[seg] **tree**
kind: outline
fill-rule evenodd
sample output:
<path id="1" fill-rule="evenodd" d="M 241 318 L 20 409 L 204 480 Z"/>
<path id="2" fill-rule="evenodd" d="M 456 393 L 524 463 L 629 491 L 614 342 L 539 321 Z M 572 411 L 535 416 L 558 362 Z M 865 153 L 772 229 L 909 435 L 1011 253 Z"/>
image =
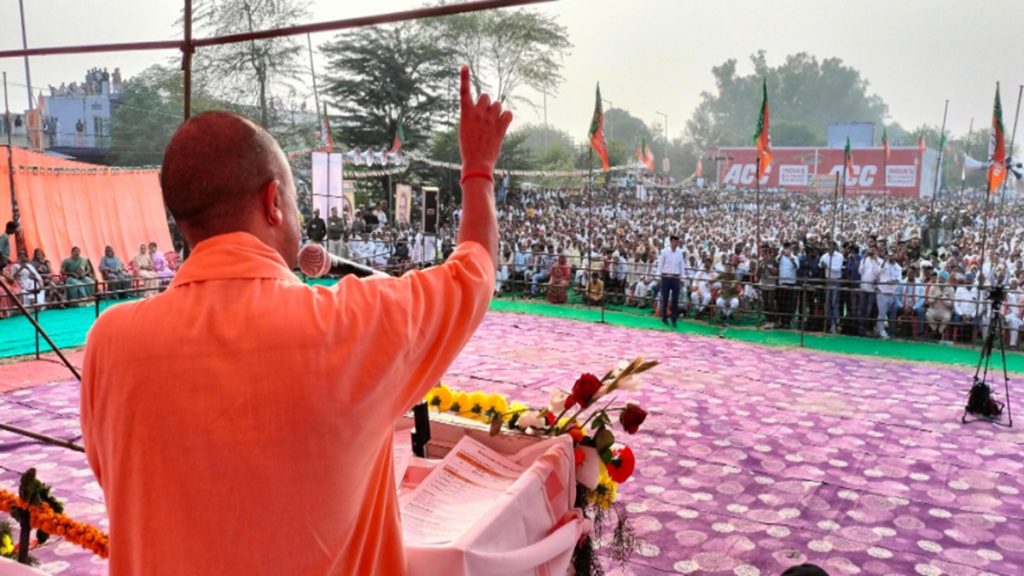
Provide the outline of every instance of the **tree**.
<path id="1" fill-rule="evenodd" d="M 704 145 L 750 145 L 761 99 L 762 78 L 766 79 L 772 120 L 775 127 L 792 123 L 785 135 L 806 142 L 811 135 L 813 142 L 821 142 L 831 122 L 866 121 L 881 125 L 888 112 L 887 106 L 879 96 L 868 94 L 868 83 L 857 70 L 844 64 L 840 58 L 827 58 L 821 61 L 805 52 L 788 56 L 782 64 L 773 68 L 768 65 L 765 51 L 759 51 L 750 57 L 754 72 L 744 76 L 737 75 L 737 60 L 731 59 L 712 69 L 716 86 L 716 92 L 704 92 L 697 110 L 687 123 L 686 134 L 689 139 Z"/>
<path id="2" fill-rule="evenodd" d="M 432 130 L 453 105 L 456 70 L 450 66 L 450 53 L 433 35 L 433 31 L 415 23 L 364 28 L 341 34 L 322 48 L 329 59 L 325 93 L 340 114 L 338 125 L 341 131 L 341 141 L 350 146 L 360 147 L 390 145 L 400 124 L 410 148 L 427 141 Z"/>
<path id="3" fill-rule="evenodd" d="M 646 138 L 648 143 L 652 143 L 652 132 L 642 120 L 631 115 L 628 111 L 617 108 L 609 108 L 605 113 L 605 134 L 609 144 L 616 142 L 622 147 L 630 151 L 635 151 L 637 144 L 641 137 Z"/>
<path id="4" fill-rule="evenodd" d="M 171 136 L 182 120 L 183 100 L 183 73 L 178 69 L 155 65 L 123 83 L 120 101 L 112 111 L 111 120 L 111 145 L 109 151 L 111 162 L 115 165 L 126 166 L 157 165 L 162 162 L 163 152 Z M 192 97 L 193 114 L 214 109 L 238 109 L 222 102 L 217 102 L 208 95 L 202 85 L 194 85 Z"/>
<path id="5" fill-rule="evenodd" d="M 800 122 L 783 121 L 779 122 L 774 122 L 771 127 L 772 144 L 779 146 L 822 146 L 827 142 L 823 136 L 817 136 L 806 123 Z"/>
<path id="6" fill-rule="evenodd" d="M 473 72 L 471 81 L 477 93 L 487 91 L 497 102 L 513 104 L 519 102 L 534 106 L 533 102 L 517 91 L 526 86 L 540 92 L 555 93 L 562 80 L 561 69 L 563 60 L 572 47 L 566 28 L 557 23 L 555 19 L 532 10 L 492 10 L 449 16 L 433 20 L 427 23 L 438 31 L 442 40 L 451 51 L 454 65 L 469 64 Z M 442 0 L 439 5 L 451 3 L 446 0 Z"/>
<path id="7" fill-rule="evenodd" d="M 193 68 L 196 74 L 215 94 L 228 101 L 252 105 L 258 112 L 258 123 L 268 129 L 275 121 L 274 96 L 287 93 L 291 83 L 297 83 L 303 68 L 299 60 L 304 48 L 296 37 L 287 36 L 273 39 L 249 41 L 203 48 L 196 51 L 193 61 Z M 208 36 L 221 36 L 291 26 L 307 18 L 309 13 L 307 0 L 196 0 L 193 15 L 194 26 L 197 31 Z"/>

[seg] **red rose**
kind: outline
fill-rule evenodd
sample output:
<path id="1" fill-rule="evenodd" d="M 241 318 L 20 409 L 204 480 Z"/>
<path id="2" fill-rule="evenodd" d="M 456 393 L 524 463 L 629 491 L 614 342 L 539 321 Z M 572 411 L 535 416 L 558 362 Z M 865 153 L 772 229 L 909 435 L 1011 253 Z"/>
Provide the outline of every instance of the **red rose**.
<path id="1" fill-rule="evenodd" d="M 583 433 L 581 429 L 578 424 L 572 427 L 568 432 L 575 442 L 581 442 L 583 438 Z"/>
<path id="2" fill-rule="evenodd" d="M 601 382 L 594 374 L 585 373 L 575 383 L 572 390 L 572 395 L 579 404 L 584 408 L 589 407 L 593 401 L 595 396 L 602 386 Z"/>
<path id="3" fill-rule="evenodd" d="M 556 418 L 554 414 L 550 412 L 546 412 L 545 415 L 545 419 L 549 427 L 555 424 L 555 418 Z"/>
<path id="4" fill-rule="evenodd" d="M 645 420 L 647 416 L 647 412 L 638 405 L 631 403 L 627 403 L 626 407 L 620 414 L 620 423 L 625 431 L 630 434 L 636 433 L 641 425 Z"/>
<path id="5" fill-rule="evenodd" d="M 575 465 L 578 466 L 582 464 L 586 458 L 586 454 L 581 447 L 578 446 L 574 448 L 574 455 Z"/>
<path id="6" fill-rule="evenodd" d="M 635 468 L 635 458 L 632 451 L 628 446 L 621 447 L 621 449 L 614 451 L 614 456 L 607 466 L 607 471 L 610 478 L 617 483 L 625 482 L 632 474 Z"/>
<path id="7" fill-rule="evenodd" d="M 566 397 L 564 404 L 564 409 L 567 410 L 571 408 L 575 405 L 576 399 L 574 395 L 570 394 Z"/>

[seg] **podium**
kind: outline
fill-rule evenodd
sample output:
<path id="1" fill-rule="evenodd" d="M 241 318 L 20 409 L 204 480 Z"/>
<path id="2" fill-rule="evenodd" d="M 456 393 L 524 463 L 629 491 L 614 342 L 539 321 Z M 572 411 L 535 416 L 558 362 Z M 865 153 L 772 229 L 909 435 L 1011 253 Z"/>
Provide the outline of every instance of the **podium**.
<path id="1" fill-rule="evenodd" d="M 396 474 L 402 474 L 399 490 L 408 573 L 412 576 L 445 576 L 567 574 L 577 541 L 591 530 L 591 522 L 575 508 L 576 486 L 572 439 L 567 436 L 545 438 L 507 433 L 491 436 L 487 425 L 433 412 L 430 421 L 431 440 L 426 444 L 426 458 L 414 457 L 408 447 L 408 433 L 413 427 L 412 417 L 401 420 L 396 428 Z"/>

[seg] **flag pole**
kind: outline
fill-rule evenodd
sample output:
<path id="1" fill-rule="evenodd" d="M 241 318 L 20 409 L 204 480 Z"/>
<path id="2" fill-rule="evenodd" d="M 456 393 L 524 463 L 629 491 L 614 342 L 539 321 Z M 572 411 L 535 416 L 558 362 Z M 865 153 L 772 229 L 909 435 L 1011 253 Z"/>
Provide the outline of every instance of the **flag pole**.
<path id="1" fill-rule="evenodd" d="M 593 194 L 592 190 L 593 184 L 593 146 L 590 146 L 588 152 L 588 183 L 587 187 L 588 193 L 588 235 L 587 270 L 585 280 L 588 288 L 592 271 L 593 233 Z"/>
<path id="2" fill-rule="evenodd" d="M 941 167 L 944 154 L 944 138 L 948 109 L 949 99 L 945 101 L 944 113 L 942 127 L 940 132 L 939 153 L 936 169 L 930 212 L 934 213 L 936 199 L 938 195 Z"/>
<path id="3" fill-rule="evenodd" d="M 1021 102 L 1021 97 L 1024 92 L 1024 85 L 1020 85 L 1019 88 L 1017 105 L 1015 115 L 1014 126 L 1011 135 L 1010 146 L 1008 150 L 1007 158 L 1012 160 L 1013 154 L 1013 150 L 1015 142 L 1015 137 L 1017 129 Z M 1003 182 L 1001 194 L 1001 206 L 1005 205 L 1006 194 L 1006 190 L 1010 174 L 1007 175 Z"/>
<path id="4" fill-rule="evenodd" d="M 836 224 L 836 215 L 838 211 L 839 183 L 840 174 L 838 171 L 835 176 L 835 184 L 833 202 L 833 212 L 831 234 L 833 241 L 837 238 Z"/>
<path id="5" fill-rule="evenodd" d="M 968 137 L 964 148 L 964 153 L 965 157 L 962 165 L 961 180 L 961 187 L 959 195 L 959 201 L 962 202 L 965 193 L 966 171 L 966 158 L 969 154 L 970 150 L 971 139 L 973 134 L 973 116 L 970 120 Z"/>
<path id="6" fill-rule="evenodd" d="M 844 233 L 845 223 L 845 200 L 847 184 L 846 185 L 848 165 L 849 160 L 844 160 L 842 183 L 842 188 L 840 208 L 840 215 L 839 232 L 840 234 Z M 835 242 L 839 242 L 838 237 L 834 235 L 833 240 Z M 851 155 L 852 157 L 852 150 Z"/>
<path id="7" fill-rule="evenodd" d="M 756 159 L 756 171 L 755 175 L 756 189 L 755 197 L 756 207 L 756 234 L 754 250 L 760 256 L 761 236 L 761 223 L 760 200 L 760 182 L 761 174 L 760 170 L 761 164 L 761 158 L 759 153 Z"/>

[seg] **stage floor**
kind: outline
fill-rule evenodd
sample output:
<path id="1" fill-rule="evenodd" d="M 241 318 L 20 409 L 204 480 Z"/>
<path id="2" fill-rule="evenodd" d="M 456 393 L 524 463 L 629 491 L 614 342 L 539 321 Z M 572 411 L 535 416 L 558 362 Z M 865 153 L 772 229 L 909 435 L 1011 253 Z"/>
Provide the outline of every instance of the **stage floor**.
<path id="1" fill-rule="evenodd" d="M 531 316 L 492 312 L 444 380 L 455 389 L 502 392 L 511 398 L 542 404 L 551 388 L 569 389 L 581 370 L 602 373 L 618 360 L 640 354 L 664 363 L 646 376 L 643 390 L 633 395 L 651 414 L 640 433 L 627 439 L 638 456 L 637 474 L 619 489 L 643 544 L 628 566 L 610 574 L 696 574 L 777 575 L 789 565 L 814 561 L 832 574 L 923 575 L 1024 574 L 1024 421 L 1011 430 L 986 423 L 960 424 L 960 417 L 973 370 L 933 364 L 900 362 L 748 344 L 734 341 Z M 0 432 L 0 486 L 11 490 L 22 470 L 34 465 L 73 517 L 106 526 L 101 493 L 81 455 Z M 0 398 L 0 416 L 5 422 L 69 439 L 79 437 L 77 383 L 65 380 L 7 391 Z M 37 551 L 49 573 L 104 574 L 106 565 L 64 541 Z"/>

